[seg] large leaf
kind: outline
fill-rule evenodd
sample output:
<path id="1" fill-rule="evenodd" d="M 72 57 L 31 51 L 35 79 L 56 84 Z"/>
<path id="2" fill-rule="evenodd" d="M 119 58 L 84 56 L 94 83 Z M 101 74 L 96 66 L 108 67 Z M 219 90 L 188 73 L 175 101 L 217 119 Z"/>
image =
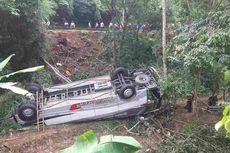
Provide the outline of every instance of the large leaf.
<path id="1" fill-rule="evenodd" d="M 224 116 L 220 121 L 215 124 L 215 128 L 217 132 L 224 124 L 225 126 L 225 123 L 228 118 L 227 116 Z"/>
<path id="2" fill-rule="evenodd" d="M 21 73 L 34 72 L 40 70 L 44 68 L 44 66 L 35 66 L 37 67 L 33 67 L 21 70 L 11 73 L 6 75 L 0 76 L 0 80 L 4 78 L 7 78 L 13 75 Z"/>
<path id="3" fill-rule="evenodd" d="M 227 106 L 226 106 L 223 112 L 223 116 L 227 116 L 230 115 L 229 113 L 230 111 L 230 105 L 229 105 Z"/>
<path id="4" fill-rule="evenodd" d="M 0 88 L 5 89 L 6 89 L 10 90 L 15 93 L 18 94 L 25 96 L 31 97 L 32 95 L 32 93 L 28 92 L 28 91 L 23 89 L 16 86 L 15 87 L 16 83 L 10 82 L 6 82 L 4 83 L 0 83 Z"/>
<path id="5" fill-rule="evenodd" d="M 217 130 L 223 126 L 224 125 L 227 132 L 228 133 L 230 133 L 230 113 L 229 115 L 230 111 L 230 105 L 228 106 L 226 106 L 223 112 L 223 118 L 219 122 L 215 124 L 215 129 Z"/>
<path id="6" fill-rule="evenodd" d="M 224 74 L 224 78 L 226 82 L 230 82 L 230 70 L 226 71 Z"/>
<path id="7" fill-rule="evenodd" d="M 228 134 L 229 132 L 230 134 L 230 118 L 228 118 L 225 123 L 225 128 Z"/>
<path id="8" fill-rule="evenodd" d="M 96 153 L 130 153 L 134 153 L 140 149 L 141 149 L 141 147 L 140 143 L 135 140 L 134 138 L 127 136 L 115 136 L 110 135 L 106 136 L 102 136 L 100 139 L 100 142 L 97 149 Z"/>
<path id="9" fill-rule="evenodd" d="M 60 151 L 60 153 L 93 153 L 95 150 L 97 146 L 98 142 L 98 141 L 93 131 L 88 131 L 86 132 L 79 137 L 74 144 L 70 147 Z"/>
<path id="10" fill-rule="evenodd" d="M 99 145 L 95 134 L 91 131 L 89 131 L 80 136 L 72 146 L 66 149 L 60 151 L 59 153 L 134 153 L 140 149 L 141 147 L 140 143 L 137 142 L 134 138 L 127 136 L 115 136 L 109 135 L 100 137 L 100 141 Z"/>
<path id="11" fill-rule="evenodd" d="M 7 64 L 10 60 L 15 54 L 13 54 L 11 55 L 5 59 L 5 60 L 0 63 L 0 73 L 3 69 Z"/>

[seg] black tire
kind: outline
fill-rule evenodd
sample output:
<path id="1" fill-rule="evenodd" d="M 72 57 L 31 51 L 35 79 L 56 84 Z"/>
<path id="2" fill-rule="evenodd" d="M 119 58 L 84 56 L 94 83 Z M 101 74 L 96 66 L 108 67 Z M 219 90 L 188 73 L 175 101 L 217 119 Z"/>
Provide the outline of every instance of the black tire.
<path id="1" fill-rule="evenodd" d="M 144 74 L 140 74 L 136 76 L 135 79 L 135 83 L 139 85 L 144 85 L 150 82 L 150 77 L 148 75 Z"/>
<path id="2" fill-rule="evenodd" d="M 126 84 L 122 86 L 118 93 L 119 97 L 122 99 L 127 99 L 131 98 L 136 94 L 136 90 L 134 86 L 132 85 L 131 85 Z"/>
<path id="3" fill-rule="evenodd" d="M 25 89 L 30 92 L 34 94 L 37 92 L 41 92 L 43 89 L 41 85 L 36 83 L 28 83 L 30 84 L 26 84 Z"/>
<path id="4" fill-rule="evenodd" d="M 36 104 L 34 102 L 28 101 L 24 103 L 19 106 L 17 110 L 18 117 L 23 121 L 25 121 L 27 123 L 32 123 L 36 121 L 37 117 L 37 111 Z"/>
<path id="5" fill-rule="evenodd" d="M 114 80 L 118 78 L 118 75 L 122 74 L 124 76 L 128 76 L 128 70 L 122 67 L 119 67 L 115 69 L 111 74 L 111 80 Z"/>

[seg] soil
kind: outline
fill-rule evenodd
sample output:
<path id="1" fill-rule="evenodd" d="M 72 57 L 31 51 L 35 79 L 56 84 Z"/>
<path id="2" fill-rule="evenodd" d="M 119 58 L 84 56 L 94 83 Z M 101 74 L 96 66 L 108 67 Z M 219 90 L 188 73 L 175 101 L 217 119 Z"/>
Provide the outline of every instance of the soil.
<path id="1" fill-rule="evenodd" d="M 95 131 L 98 138 L 103 135 L 113 134 L 116 135 L 129 135 L 133 137 L 137 140 L 142 144 L 142 149 L 140 153 L 150 152 L 150 150 L 158 146 L 160 142 L 164 137 L 163 133 L 158 131 L 160 129 L 143 128 L 142 134 L 127 131 L 126 122 L 128 120 L 116 120 L 111 122 L 116 122 L 116 126 L 112 128 L 106 125 L 106 121 L 97 121 L 85 123 L 68 124 L 51 127 L 45 127 L 45 132 L 37 132 L 36 127 L 25 128 L 15 131 L 11 130 L 5 135 L 0 139 L 0 153 L 54 153 L 64 148 L 71 146 L 74 142 L 75 138 L 83 133 L 88 130 L 92 129 Z M 176 103 L 174 114 L 175 113 L 172 123 L 169 128 L 176 133 L 180 132 L 181 126 L 197 121 L 196 115 L 188 112 L 183 108 L 185 104 L 186 100 L 181 100 Z M 205 122 L 212 122 L 214 123 L 220 118 L 216 115 L 203 110 L 199 115 L 199 119 Z M 206 97 L 200 99 L 199 108 L 204 108 L 207 106 L 203 103 L 208 99 Z M 144 124 L 138 126 L 141 130 Z M 98 130 L 99 127 L 102 130 Z"/>
<path id="2" fill-rule="evenodd" d="M 14 131 L 12 130 L 6 135 L 1 138 L 0 139 L 0 153 L 52 153 L 57 152 L 62 149 L 66 148 L 70 146 L 74 143 L 75 138 L 86 131 L 91 129 L 95 129 L 95 125 L 99 125 L 100 123 L 101 122 L 94 123 L 96 122 L 92 122 L 90 123 L 72 124 L 66 125 L 62 125 L 55 127 L 46 127 L 44 132 L 38 132 L 35 127 L 18 131 Z M 143 146 L 143 152 L 149 148 L 156 144 L 153 140 L 152 142 L 152 137 L 150 137 L 146 139 L 146 136 L 140 136 L 136 134 L 133 134 L 127 133 L 127 130 L 121 126 L 121 127 L 117 128 L 118 132 L 119 130 L 119 135 L 128 135 L 132 136 L 138 140 Z M 104 127 L 104 130 L 96 133 L 97 136 L 99 137 L 103 135 L 107 135 L 113 133 L 112 129 L 111 129 Z M 103 124 L 103 120 L 102 123 L 100 124 Z M 158 138 L 154 139 L 155 140 Z"/>
<path id="3" fill-rule="evenodd" d="M 50 60 L 52 65 L 58 68 L 61 73 L 73 80 L 78 79 L 82 79 L 81 73 L 102 74 L 111 71 L 111 64 L 108 64 L 103 61 L 105 59 L 101 59 L 100 56 L 103 51 L 103 40 L 105 36 L 105 32 L 101 31 L 74 30 L 50 30 L 47 35 L 50 40 L 52 48 L 51 53 L 52 60 Z"/>
<path id="4" fill-rule="evenodd" d="M 189 124 L 195 122 L 203 124 L 208 123 L 216 123 L 220 118 L 219 113 L 217 112 L 208 111 L 207 109 L 208 105 L 207 106 L 208 97 L 210 96 L 203 96 L 205 97 L 200 97 L 198 98 L 197 107 L 198 107 L 197 114 L 192 113 L 185 109 L 184 108 L 185 104 L 186 106 L 186 100 L 179 100 L 176 102 L 175 113 L 174 126 L 173 130 L 177 133 L 180 132 L 181 127 L 184 125 Z"/>

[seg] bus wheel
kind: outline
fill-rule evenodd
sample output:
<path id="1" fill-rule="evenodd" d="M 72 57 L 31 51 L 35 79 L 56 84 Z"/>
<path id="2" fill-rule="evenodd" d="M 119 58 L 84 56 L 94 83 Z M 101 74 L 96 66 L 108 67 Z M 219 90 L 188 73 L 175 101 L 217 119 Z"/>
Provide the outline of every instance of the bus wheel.
<path id="1" fill-rule="evenodd" d="M 37 92 L 41 92 L 43 89 L 41 85 L 37 83 L 28 83 L 30 84 L 26 84 L 25 89 L 30 92 L 34 94 Z"/>
<path id="2" fill-rule="evenodd" d="M 136 93 L 135 87 L 132 85 L 130 85 L 126 84 L 122 86 L 118 93 L 119 97 L 122 99 L 128 99 L 134 96 Z"/>
<path id="3" fill-rule="evenodd" d="M 37 111 L 36 104 L 31 101 L 28 101 L 24 103 L 19 106 L 17 110 L 18 117 L 23 121 L 28 122 L 32 122 L 36 121 L 37 117 Z"/>

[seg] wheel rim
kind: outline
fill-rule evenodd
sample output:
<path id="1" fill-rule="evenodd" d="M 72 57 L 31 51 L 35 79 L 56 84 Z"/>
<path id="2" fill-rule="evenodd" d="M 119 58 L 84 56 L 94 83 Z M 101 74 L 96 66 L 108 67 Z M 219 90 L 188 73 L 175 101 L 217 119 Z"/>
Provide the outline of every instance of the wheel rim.
<path id="1" fill-rule="evenodd" d="M 136 76 L 135 81 L 140 84 L 144 84 L 149 83 L 150 79 L 148 75 L 144 74 L 139 74 L 141 75 Z"/>
<path id="2" fill-rule="evenodd" d="M 142 76 L 139 78 L 140 80 L 145 82 L 147 79 L 148 78 Z"/>
<path id="3" fill-rule="evenodd" d="M 129 97 L 132 96 L 133 92 L 133 90 L 129 88 L 124 91 L 124 95 L 125 97 Z"/>
<path id="4" fill-rule="evenodd" d="M 22 111 L 23 115 L 27 117 L 31 117 L 33 114 L 33 110 L 29 108 L 26 109 Z"/>

